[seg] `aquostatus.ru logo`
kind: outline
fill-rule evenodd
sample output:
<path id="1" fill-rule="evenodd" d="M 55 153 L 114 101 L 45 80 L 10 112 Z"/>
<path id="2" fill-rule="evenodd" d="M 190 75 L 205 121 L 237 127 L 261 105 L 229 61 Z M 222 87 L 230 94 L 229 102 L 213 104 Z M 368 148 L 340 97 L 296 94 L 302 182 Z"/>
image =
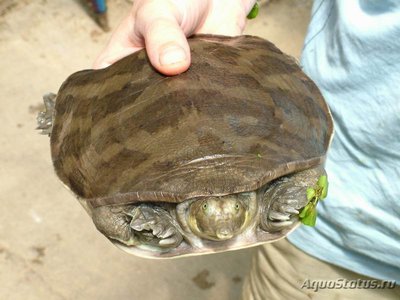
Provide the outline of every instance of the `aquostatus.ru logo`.
<path id="1" fill-rule="evenodd" d="M 306 279 L 303 283 L 301 287 L 303 289 L 311 289 L 316 292 L 323 289 L 387 289 L 394 289 L 396 284 L 397 283 L 393 280 L 358 279 L 350 280 L 343 278 L 339 278 L 334 280 L 314 280 Z"/>

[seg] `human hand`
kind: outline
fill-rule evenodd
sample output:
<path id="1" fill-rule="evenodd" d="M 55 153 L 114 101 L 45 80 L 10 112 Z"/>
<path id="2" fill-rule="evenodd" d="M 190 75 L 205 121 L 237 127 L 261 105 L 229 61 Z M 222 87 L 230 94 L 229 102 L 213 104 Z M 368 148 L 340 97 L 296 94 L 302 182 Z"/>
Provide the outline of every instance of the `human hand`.
<path id="1" fill-rule="evenodd" d="M 190 64 L 190 49 L 186 38 L 196 33 L 217 34 L 231 36 L 240 35 L 244 29 L 247 15 L 252 8 L 256 0 L 135 0 L 130 13 L 121 23 L 114 32 L 108 44 L 95 61 L 94 68 L 104 68 L 120 59 L 145 47 L 151 63 L 157 70 L 166 75 L 175 75 L 186 71 Z"/>

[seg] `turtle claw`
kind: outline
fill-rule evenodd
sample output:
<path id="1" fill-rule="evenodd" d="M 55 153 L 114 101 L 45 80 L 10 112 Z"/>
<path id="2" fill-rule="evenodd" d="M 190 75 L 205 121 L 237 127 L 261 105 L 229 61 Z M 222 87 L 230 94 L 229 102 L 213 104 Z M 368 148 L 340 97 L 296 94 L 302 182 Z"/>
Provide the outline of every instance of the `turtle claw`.
<path id="1" fill-rule="evenodd" d="M 167 211 L 161 208 L 144 205 L 140 205 L 133 208 L 133 209 L 129 214 L 132 218 L 130 226 L 141 239 L 144 244 L 157 245 L 163 247 L 171 247 L 179 245 L 183 238 L 181 234 L 173 223 L 171 217 Z"/>
<path id="2" fill-rule="evenodd" d="M 182 236 L 175 227 L 171 226 L 167 227 L 164 231 L 156 236 L 162 239 L 159 241 L 159 245 L 165 247 L 169 247 L 176 246 L 180 244 L 183 238 Z"/>
<path id="3" fill-rule="evenodd" d="M 159 237 L 164 239 L 169 237 L 173 235 L 176 231 L 177 230 L 173 227 L 170 227 L 166 229 L 163 233 L 159 235 Z"/>
<path id="4" fill-rule="evenodd" d="M 294 224 L 297 220 L 297 215 L 300 213 L 294 207 L 287 205 L 279 205 L 279 206 L 275 208 L 278 210 L 271 210 L 268 215 L 269 225 L 269 229 L 273 231 L 278 231 L 290 226 Z"/>
<path id="5" fill-rule="evenodd" d="M 160 226 L 154 226 L 153 230 L 152 231 L 155 236 L 159 237 L 160 234 L 163 230 L 164 229 Z"/>
<path id="6" fill-rule="evenodd" d="M 41 130 L 41 134 L 48 135 L 50 136 L 52 130 L 53 122 L 53 116 L 55 104 L 56 94 L 50 93 L 43 95 L 43 99 L 45 107 L 45 111 L 42 111 L 38 113 L 37 119 L 38 127 L 35 129 Z"/>
<path id="7" fill-rule="evenodd" d="M 271 223 L 271 227 L 277 229 L 275 230 L 279 230 L 291 225 L 294 223 L 294 220 L 289 220 L 291 221 L 280 221 L 276 222 L 276 221 Z"/>
<path id="8" fill-rule="evenodd" d="M 171 238 L 163 239 L 159 241 L 159 245 L 165 247 L 171 247 L 180 243 L 179 239 L 175 237 Z"/>
<path id="9" fill-rule="evenodd" d="M 269 215 L 269 218 L 272 220 L 285 221 L 290 219 L 290 214 L 282 213 L 275 211 L 271 211 Z"/>
<path id="10" fill-rule="evenodd" d="M 298 201 L 294 199 L 288 199 L 282 198 L 275 202 L 269 207 L 266 217 L 262 223 L 262 228 L 268 231 L 273 231 L 271 232 L 279 231 L 292 225 L 297 222 L 299 213 L 298 206 Z"/>
<path id="11" fill-rule="evenodd" d="M 292 207 L 287 207 L 285 210 L 287 211 L 285 212 L 289 212 L 287 213 L 298 215 L 299 213 L 300 212 L 296 209 Z"/>
<path id="12" fill-rule="evenodd" d="M 297 208 L 298 204 L 298 200 L 286 199 L 278 202 L 273 205 L 268 215 L 268 219 L 275 222 L 276 221 L 287 221 L 291 219 L 299 214 L 299 212 Z"/>

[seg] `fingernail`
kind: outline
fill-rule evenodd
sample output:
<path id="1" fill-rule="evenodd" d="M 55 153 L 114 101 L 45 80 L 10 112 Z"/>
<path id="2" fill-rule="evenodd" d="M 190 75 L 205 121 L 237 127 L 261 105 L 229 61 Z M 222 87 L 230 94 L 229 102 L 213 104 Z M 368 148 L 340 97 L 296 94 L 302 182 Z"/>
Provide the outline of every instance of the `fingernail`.
<path id="1" fill-rule="evenodd" d="M 176 64 L 178 63 L 186 60 L 186 54 L 184 50 L 180 47 L 176 45 L 171 45 L 173 46 L 168 46 L 164 49 L 161 52 L 159 59 L 161 65 L 169 65 Z"/>

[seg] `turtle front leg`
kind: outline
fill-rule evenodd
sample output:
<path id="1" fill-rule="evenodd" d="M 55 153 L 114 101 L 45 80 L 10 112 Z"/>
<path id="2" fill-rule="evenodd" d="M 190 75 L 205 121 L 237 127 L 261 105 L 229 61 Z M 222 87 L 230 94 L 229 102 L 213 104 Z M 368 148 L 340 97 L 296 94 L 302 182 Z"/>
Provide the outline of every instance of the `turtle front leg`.
<path id="1" fill-rule="evenodd" d="M 146 205 L 142 204 L 133 208 L 129 214 L 132 218 L 129 226 L 140 236 L 143 243 L 161 247 L 176 247 L 182 242 L 183 238 L 181 233 L 179 232 L 177 223 L 173 219 L 167 211 L 159 207 Z"/>
<path id="2" fill-rule="evenodd" d="M 103 206 L 95 208 L 92 212 L 92 218 L 96 228 L 106 236 L 111 239 L 116 240 L 126 245 L 130 246 L 138 244 L 138 242 L 134 235 L 134 233 L 130 226 L 131 218 L 128 214 L 129 212 L 134 206 L 130 205 L 131 206 Z"/>
<path id="3" fill-rule="evenodd" d="M 297 223 L 299 212 L 308 202 L 306 192 L 308 187 L 313 187 L 318 180 L 319 176 L 324 175 L 326 171 L 321 167 L 317 167 L 279 178 L 273 182 L 271 184 L 264 193 L 263 202 L 263 213 L 261 217 L 261 228 L 266 231 L 271 232 L 279 231 L 285 228 L 291 227 Z"/>
<path id="4" fill-rule="evenodd" d="M 99 231 L 108 237 L 129 246 L 149 245 L 164 248 L 176 247 L 180 244 L 183 238 L 170 214 L 165 209 L 144 204 L 138 206 L 134 205 L 122 206 L 104 206 L 93 209 L 93 221 Z"/>

